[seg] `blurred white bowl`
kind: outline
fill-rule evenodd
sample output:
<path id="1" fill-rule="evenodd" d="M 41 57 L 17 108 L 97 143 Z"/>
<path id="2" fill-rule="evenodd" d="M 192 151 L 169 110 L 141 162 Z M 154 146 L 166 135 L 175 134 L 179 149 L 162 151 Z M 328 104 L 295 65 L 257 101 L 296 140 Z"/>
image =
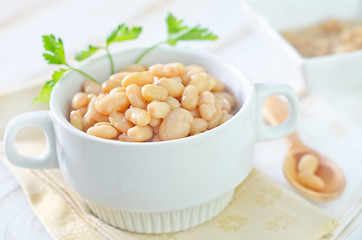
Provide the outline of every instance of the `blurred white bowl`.
<path id="1" fill-rule="evenodd" d="M 308 91 L 327 96 L 343 96 L 362 92 L 362 50 L 338 54 L 329 55 L 307 58 L 302 57 L 293 46 L 286 41 L 280 34 L 281 31 L 295 29 L 319 23 L 325 20 L 332 18 L 343 20 L 358 20 L 362 21 L 362 0 L 292 0 L 251 0 L 247 2 L 242 0 L 242 7 L 243 13 L 251 27 L 275 50 L 275 54 L 282 55 L 284 59 L 283 64 L 294 71 L 297 78 L 304 78 Z"/>

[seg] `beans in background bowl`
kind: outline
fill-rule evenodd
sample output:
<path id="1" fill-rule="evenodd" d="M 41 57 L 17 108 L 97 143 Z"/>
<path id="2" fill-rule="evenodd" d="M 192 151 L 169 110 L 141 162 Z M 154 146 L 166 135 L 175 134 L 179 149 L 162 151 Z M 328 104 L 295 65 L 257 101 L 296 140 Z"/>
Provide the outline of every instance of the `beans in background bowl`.
<path id="1" fill-rule="evenodd" d="M 330 19 L 321 23 L 303 28 L 288 31 L 284 31 L 281 33 L 286 40 L 297 49 L 298 52 L 304 57 L 312 57 L 353 51 L 362 49 L 362 22 L 354 21 L 348 21 L 344 22 L 336 19 Z"/>

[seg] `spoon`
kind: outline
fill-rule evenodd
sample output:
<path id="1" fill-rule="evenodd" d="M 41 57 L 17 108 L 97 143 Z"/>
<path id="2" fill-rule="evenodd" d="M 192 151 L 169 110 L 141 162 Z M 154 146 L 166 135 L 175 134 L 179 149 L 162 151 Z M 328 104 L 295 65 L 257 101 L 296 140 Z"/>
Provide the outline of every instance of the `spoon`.
<path id="1" fill-rule="evenodd" d="M 337 165 L 329 159 L 316 151 L 305 145 L 300 139 L 296 131 L 285 138 L 289 148 L 284 161 L 283 171 L 286 178 L 291 185 L 304 196 L 314 201 L 323 202 L 331 201 L 341 196 L 345 188 L 346 183 L 344 175 Z M 318 167 L 315 174 L 323 180 L 326 186 L 320 191 L 313 190 L 303 185 L 297 180 L 298 170 L 297 166 L 299 161 L 305 154 L 314 154 L 318 159 Z M 288 105 L 278 96 L 271 96 L 265 101 L 264 108 L 266 120 L 273 125 L 277 125 L 285 121 L 288 117 Z"/>

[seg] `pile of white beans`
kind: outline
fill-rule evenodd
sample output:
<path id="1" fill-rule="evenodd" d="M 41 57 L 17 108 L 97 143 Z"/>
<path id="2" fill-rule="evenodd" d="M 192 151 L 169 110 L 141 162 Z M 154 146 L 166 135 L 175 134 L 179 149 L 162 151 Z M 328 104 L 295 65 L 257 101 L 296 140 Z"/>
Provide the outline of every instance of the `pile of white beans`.
<path id="1" fill-rule="evenodd" d="M 185 66 L 180 63 L 171 63 L 167 64 L 156 64 L 149 67 L 138 65 L 130 65 L 123 68 L 120 72 L 113 75 L 101 85 L 88 80 L 83 83 L 83 91 L 75 94 L 72 100 L 72 110 L 70 114 L 70 123 L 75 127 L 91 135 L 106 139 L 111 139 L 128 142 L 153 142 L 177 139 L 198 134 L 216 127 L 230 119 L 234 107 L 236 103 L 233 96 L 224 91 L 224 84 L 217 79 L 207 74 L 204 68 L 196 65 Z"/>

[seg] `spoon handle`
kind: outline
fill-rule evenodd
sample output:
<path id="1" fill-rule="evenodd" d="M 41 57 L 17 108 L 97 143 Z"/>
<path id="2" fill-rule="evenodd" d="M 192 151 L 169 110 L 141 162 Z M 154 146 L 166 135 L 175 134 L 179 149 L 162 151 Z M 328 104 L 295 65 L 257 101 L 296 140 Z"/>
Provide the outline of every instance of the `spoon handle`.
<path id="1" fill-rule="evenodd" d="M 277 125 L 282 123 L 287 119 L 289 115 L 289 111 L 288 107 L 287 102 L 282 99 L 278 96 L 274 95 L 266 99 L 263 109 L 265 114 L 265 119 L 272 125 Z M 296 132 L 293 132 L 293 133 L 286 137 L 285 138 L 286 141 L 289 146 L 294 148 L 295 147 L 299 147 L 304 146 Z"/>

